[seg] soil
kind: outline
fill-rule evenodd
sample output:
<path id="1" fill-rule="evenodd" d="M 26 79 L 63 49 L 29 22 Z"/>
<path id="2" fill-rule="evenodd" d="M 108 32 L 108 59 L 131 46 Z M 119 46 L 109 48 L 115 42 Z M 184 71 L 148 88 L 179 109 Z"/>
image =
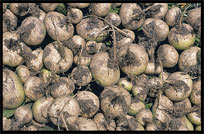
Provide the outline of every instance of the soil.
<path id="1" fill-rule="evenodd" d="M 87 52 L 88 54 L 93 55 L 96 53 L 97 53 L 96 44 L 92 43 L 94 44 L 89 44 L 91 45 L 87 46 L 88 51 Z"/>
<path id="2" fill-rule="evenodd" d="M 18 13 L 21 14 L 24 12 L 27 12 L 29 8 L 28 4 L 24 3 L 21 3 L 20 6 L 17 7 Z"/>
<path id="3" fill-rule="evenodd" d="M 163 87 L 165 88 L 163 89 L 167 89 L 171 87 L 174 87 L 175 91 L 178 92 L 183 92 L 183 90 L 185 95 L 190 89 L 187 84 L 183 81 L 181 80 L 177 80 L 179 81 L 174 81 L 170 83 L 165 82 Z"/>
<path id="4" fill-rule="evenodd" d="M 179 119 L 175 119 L 171 120 L 171 121 L 169 125 L 169 129 L 172 130 L 178 130 L 181 126 L 182 124 Z"/>
<path id="5" fill-rule="evenodd" d="M 91 113 L 95 111 L 96 111 L 97 108 L 92 99 L 87 99 L 83 100 L 78 100 L 79 106 L 80 104 L 81 114 L 88 114 L 88 116 L 90 112 Z"/>
<path id="6" fill-rule="evenodd" d="M 137 56 L 135 56 L 135 54 L 131 51 L 130 51 L 129 47 L 125 55 L 121 56 L 121 58 L 119 60 L 119 64 L 122 66 L 140 66 L 141 65 L 141 61 L 139 60 Z"/>
<path id="7" fill-rule="evenodd" d="M 162 5 L 157 5 L 153 6 L 146 11 L 145 13 L 147 18 L 150 18 L 156 14 L 158 14 L 160 11 L 160 7 L 161 9 Z"/>
<path id="8" fill-rule="evenodd" d="M 21 40 L 22 39 L 27 39 L 31 33 L 33 28 L 35 28 L 36 24 L 32 23 L 29 24 L 25 26 L 20 28 L 19 32 Z"/>
<path id="9" fill-rule="evenodd" d="M 99 28 L 98 22 L 99 24 L 99 19 L 98 18 L 93 16 L 92 18 L 91 16 L 87 22 L 87 25 L 86 30 L 89 31 L 94 29 L 95 28 Z"/>
<path id="10" fill-rule="evenodd" d="M 152 96 L 157 97 L 159 90 L 162 90 L 163 87 L 158 81 L 156 85 L 151 85 L 147 83 L 147 87 L 145 88 L 148 88 L 148 92 L 149 90 L 148 95 Z"/>
<path id="11" fill-rule="evenodd" d="M 83 83 L 84 81 L 84 79 L 83 78 L 88 76 L 86 75 L 88 75 L 90 71 L 88 69 L 80 67 L 79 65 L 76 70 L 75 70 L 73 74 L 73 78 L 76 82 L 77 83 Z"/>

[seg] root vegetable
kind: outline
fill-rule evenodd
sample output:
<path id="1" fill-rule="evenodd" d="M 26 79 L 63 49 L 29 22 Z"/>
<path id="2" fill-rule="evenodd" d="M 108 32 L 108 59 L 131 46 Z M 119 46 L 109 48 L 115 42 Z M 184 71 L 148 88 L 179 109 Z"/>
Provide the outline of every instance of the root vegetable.
<path id="1" fill-rule="evenodd" d="M 166 3 L 154 3 L 154 4 L 146 9 L 145 8 L 146 12 L 146 16 L 149 17 L 155 18 L 158 19 L 163 19 L 161 18 L 165 17 L 166 14 L 168 10 L 168 4 Z"/>
<path id="2" fill-rule="evenodd" d="M 5 13 L 3 15 L 3 33 L 9 31 L 13 31 L 17 26 L 17 17 L 8 9 L 6 9 Z"/>
<path id="3" fill-rule="evenodd" d="M 195 131 L 201 131 L 201 125 L 197 126 L 196 125 Z"/>
<path id="4" fill-rule="evenodd" d="M 26 128 L 26 130 L 31 131 L 37 131 L 39 129 L 33 125 L 30 125 L 30 126 Z"/>
<path id="5" fill-rule="evenodd" d="M 23 65 L 19 65 L 16 69 L 16 71 L 22 83 L 24 84 L 26 80 L 30 77 L 30 72 L 28 68 L 26 67 L 28 66 Z"/>
<path id="6" fill-rule="evenodd" d="M 3 34 L 3 64 L 11 67 L 15 67 L 19 65 L 23 64 L 24 60 L 24 57 L 23 59 L 22 54 L 28 51 L 30 51 L 32 50 L 23 43 L 24 42 L 19 41 L 19 37 L 16 32 L 6 32 L 4 33 Z"/>
<path id="7" fill-rule="evenodd" d="M 145 123 L 151 123 L 153 118 L 152 112 L 148 109 L 144 109 L 146 108 L 139 110 L 137 114 L 136 115 L 136 119 L 140 124 L 144 126 L 145 125 L 147 124 Z"/>
<path id="8" fill-rule="evenodd" d="M 106 52 L 100 52 L 98 53 L 97 53 L 92 57 L 90 65 L 90 69 L 93 77 L 99 85 L 104 86 L 102 87 L 113 85 L 117 83 L 120 77 L 120 73 L 119 68 L 116 63 L 115 66 L 113 62 L 110 58 L 109 54 Z"/>
<path id="9" fill-rule="evenodd" d="M 175 47 L 176 49 L 180 50 L 184 50 L 191 46 L 195 41 L 195 35 L 193 31 L 193 29 L 190 25 L 182 23 L 181 27 L 178 25 L 172 28 L 171 29 L 168 35 L 168 39 L 169 43 Z"/>
<path id="10" fill-rule="evenodd" d="M 42 21 L 35 17 L 27 17 L 22 23 L 19 31 L 20 37 L 26 44 L 36 46 L 36 45 L 40 45 L 44 39 L 46 35 L 46 31 L 44 23 Z"/>
<path id="11" fill-rule="evenodd" d="M 33 115 L 32 110 L 27 106 L 22 106 L 18 107 L 14 113 L 14 116 L 16 120 L 15 124 L 16 122 L 16 126 L 14 127 L 20 127 L 18 126 L 23 125 L 32 121 Z"/>
<path id="12" fill-rule="evenodd" d="M 3 122 L 3 130 L 6 131 L 11 129 L 12 124 L 12 120 L 7 118 L 8 117 L 3 117 L 2 124 Z"/>
<path id="13" fill-rule="evenodd" d="M 201 31 L 201 8 L 197 8 L 190 10 L 188 13 L 187 19 L 189 23 L 195 30 L 199 31 L 199 28 Z"/>
<path id="14" fill-rule="evenodd" d="M 90 118 L 99 110 L 99 104 L 100 106 L 99 102 L 100 104 L 98 97 L 93 93 L 89 91 L 82 91 L 78 93 L 76 97 L 77 102 L 78 101 L 81 111 L 80 115 L 83 117 Z"/>
<path id="15" fill-rule="evenodd" d="M 10 3 L 3 3 L 3 13 L 6 11 L 9 4 Z"/>
<path id="16" fill-rule="evenodd" d="M 89 66 L 91 59 L 91 57 L 89 56 L 81 56 L 77 55 L 75 56 L 74 57 L 74 63 L 79 66 Z"/>
<path id="17" fill-rule="evenodd" d="M 179 19 L 180 19 L 182 13 L 180 8 L 176 7 L 175 7 L 171 8 L 171 9 L 167 11 L 165 18 L 166 23 L 170 26 L 174 26 L 179 23 Z"/>
<path id="18" fill-rule="evenodd" d="M 185 122 L 189 130 L 192 131 L 194 130 L 194 128 L 192 124 L 187 118 L 188 117 L 184 116 L 182 118 Z"/>
<path id="19" fill-rule="evenodd" d="M 83 17 L 83 13 L 80 9 L 76 8 L 70 8 L 67 13 L 68 19 L 70 19 L 71 23 L 76 24 L 77 24 L 81 21 Z"/>
<path id="20" fill-rule="evenodd" d="M 7 69 L 3 69 L 3 108 L 8 109 L 16 108 L 18 107 L 23 103 L 25 96 L 22 83 L 21 82 L 17 75 L 12 71 Z"/>
<path id="21" fill-rule="evenodd" d="M 88 54 L 93 55 L 100 51 L 101 47 L 102 47 L 103 43 L 98 43 L 95 41 L 88 41 L 85 46 L 85 48 Z"/>
<path id="22" fill-rule="evenodd" d="M 190 47 L 190 48 L 183 51 L 180 56 L 179 59 L 178 65 L 180 70 L 183 71 L 187 69 L 188 68 L 189 68 L 194 65 L 198 64 L 197 58 L 197 54 L 200 49 L 199 47 L 193 46 L 194 47 Z"/>
<path id="23" fill-rule="evenodd" d="M 73 36 L 74 32 L 74 28 L 72 24 L 67 22 L 66 18 L 63 14 L 56 12 L 52 11 L 54 12 L 51 12 L 47 13 L 45 18 L 44 21 L 44 22 L 47 32 L 52 39 L 58 41 L 64 41 L 69 39 Z"/>
<path id="24" fill-rule="evenodd" d="M 76 123 L 78 127 L 78 130 L 83 131 L 84 130 L 85 131 L 90 130 L 88 131 L 93 131 L 94 129 L 94 131 L 98 130 L 98 128 L 96 124 L 93 120 L 82 117 L 79 117 Z"/>
<path id="25" fill-rule="evenodd" d="M 93 3 L 92 5 L 91 3 L 90 9 L 92 14 L 97 16 L 102 17 L 106 16 L 109 12 L 111 8 L 112 4 L 113 3 Z"/>
<path id="26" fill-rule="evenodd" d="M 191 78 L 188 74 L 184 74 L 181 72 L 175 72 L 171 74 L 170 74 L 168 78 L 164 84 L 164 90 L 165 94 L 170 100 L 175 101 L 181 101 L 185 99 L 190 96 L 193 86 L 193 83 Z"/>
<path id="27" fill-rule="evenodd" d="M 117 46 L 122 47 L 126 45 L 131 44 L 135 39 L 135 33 L 132 31 L 128 29 L 123 29 L 121 30 L 127 34 L 127 35 L 131 37 L 132 38 L 125 37 L 120 33 L 116 32 L 116 42 Z"/>
<path id="28" fill-rule="evenodd" d="M 201 111 L 200 110 L 196 112 L 193 112 L 187 115 L 187 117 L 191 123 L 195 124 L 196 125 L 200 125 L 201 123 Z"/>
<path id="29" fill-rule="evenodd" d="M 164 41 L 167 37 L 169 33 L 169 27 L 163 20 L 151 18 L 147 18 L 149 19 L 146 19 L 142 25 L 142 28 L 144 33 L 147 37 L 152 38 L 158 41 Z"/>
<path id="30" fill-rule="evenodd" d="M 146 98 L 148 93 L 147 89 L 142 86 L 138 85 L 134 85 L 136 86 L 133 86 L 132 91 L 133 96 L 138 100 L 142 102 L 144 102 Z"/>
<path id="31" fill-rule="evenodd" d="M 160 92 L 164 93 L 163 92 L 163 81 L 158 77 L 152 77 L 154 78 L 150 78 L 148 81 L 147 85 L 146 86 L 148 89 L 148 96 L 153 97 L 157 97 Z"/>
<path id="32" fill-rule="evenodd" d="M 15 15 L 24 16 L 28 13 L 29 9 L 29 3 L 10 3 L 9 6 L 10 9 Z"/>
<path id="33" fill-rule="evenodd" d="M 72 94 L 75 88 L 74 82 L 69 78 L 65 77 L 61 77 L 58 79 L 47 88 L 50 90 L 51 95 L 55 98 L 56 98 L 60 96 L 65 95 L 65 94 L 68 95 Z"/>
<path id="34" fill-rule="evenodd" d="M 117 27 L 121 24 L 121 19 L 119 15 L 115 13 L 111 12 L 105 17 L 106 20 L 112 24 Z"/>
<path id="35" fill-rule="evenodd" d="M 196 105 L 200 105 L 201 103 L 201 80 L 197 80 L 199 81 L 194 81 L 193 85 L 193 89 L 191 94 L 190 97 L 191 103 L 195 104 Z"/>
<path id="36" fill-rule="evenodd" d="M 98 128 L 98 130 L 106 130 L 105 125 L 104 125 L 106 122 L 106 120 L 103 114 L 101 113 L 97 113 L 94 117 L 94 119 L 93 119 L 96 124 Z"/>
<path id="37" fill-rule="evenodd" d="M 39 99 L 44 96 L 45 92 L 44 87 L 44 85 L 42 81 L 39 77 L 33 76 L 31 77 L 29 77 L 25 83 L 24 86 L 25 95 L 30 99 L 33 101 L 35 101 Z"/>
<path id="38" fill-rule="evenodd" d="M 93 17 L 88 17 L 90 18 L 86 18 L 82 19 L 80 23 L 76 25 L 76 29 L 77 33 L 78 34 L 82 37 L 87 40 L 93 40 L 99 42 L 101 42 L 106 39 L 106 38 L 108 34 L 108 33 L 105 29 L 107 26 L 103 21 L 98 19 L 99 18 Z"/>
<path id="39" fill-rule="evenodd" d="M 157 65 L 154 63 L 148 62 L 148 64 L 144 73 L 147 74 L 160 74 L 162 70 L 162 66 L 158 65 Z"/>
<path id="40" fill-rule="evenodd" d="M 148 123 L 145 128 L 145 130 L 149 131 L 153 131 L 157 130 L 157 126 L 153 123 Z"/>
<path id="41" fill-rule="evenodd" d="M 65 128 L 66 127 L 68 127 L 73 124 L 78 120 L 78 117 L 80 113 L 80 108 L 78 103 L 75 98 L 72 97 L 68 95 L 64 95 L 59 97 L 54 100 L 48 109 L 48 115 L 52 123 L 57 126 Z"/>
<path id="42" fill-rule="evenodd" d="M 144 72 L 146 69 L 148 62 L 148 55 L 144 47 L 136 44 L 130 44 L 125 46 L 120 49 L 117 56 L 118 58 L 120 69 L 126 74 L 131 76 L 135 76 L 140 74 Z"/>
<path id="43" fill-rule="evenodd" d="M 70 6 L 76 8 L 85 8 L 89 6 L 91 4 L 87 3 L 67 3 L 69 7 Z"/>
<path id="44" fill-rule="evenodd" d="M 173 67 L 177 64 L 179 59 L 179 55 L 177 51 L 173 46 L 166 44 L 162 45 L 161 45 L 158 50 L 157 53 L 157 57 L 158 55 L 159 60 L 161 60 L 163 68 L 164 67 L 169 67 L 167 68 Z"/>
<path id="45" fill-rule="evenodd" d="M 129 92 L 123 88 L 118 86 L 107 86 L 109 87 L 105 87 L 105 88 L 101 94 L 100 96 L 101 100 L 101 108 L 104 113 L 107 117 L 114 118 L 121 116 L 121 114 L 126 114 L 128 112 L 128 108 L 131 104 L 131 98 Z"/>
<path id="46" fill-rule="evenodd" d="M 124 88 L 128 91 L 132 91 L 131 90 L 133 86 L 133 85 L 130 81 L 125 78 L 120 78 L 118 82 L 118 86 L 120 86 Z"/>
<path id="47" fill-rule="evenodd" d="M 43 58 L 43 62 L 46 68 L 53 72 L 57 73 L 61 73 L 65 72 L 69 70 L 73 62 L 73 54 L 71 50 L 63 46 L 61 47 L 64 49 L 64 53 L 62 52 L 61 51 L 60 46 L 56 41 L 54 42 L 53 42 L 47 45 L 44 49 Z"/>
<path id="48" fill-rule="evenodd" d="M 49 122 L 48 113 L 48 109 L 54 99 L 51 97 L 43 97 L 41 98 L 34 102 L 34 103 L 32 107 L 33 116 L 36 121 L 40 123 L 47 123 Z"/>
<path id="49" fill-rule="evenodd" d="M 185 131 L 188 131 L 189 129 L 187 125 L 183 119 L 181 118 L 174 118 L 176 119 L 172 119 L 169 124 L 169 130 L 173 131 L 178 130 L 183 131 L 181 130 Z"/>
<path id="50" fill-rule="evenodd" d="M 92 75 L 90 69 L 86 66 L 79 66 L 75 68 L 74 68 L 71 73 L 71 78 L 73 81 L 77 86 L 84 86 L 88 85 L 91 81 L 92 79 Z"/>
<path id="51" fill-rule="evenodd" d="M 42 61 L 43 55 L 43 50 L 40 48 L 37 49 L 31 52 L 28 56 L 26 60 L 26 66 L 32 71 L 36 72 L 41 70 L 43 66 L 43 59 Z"/>
<path id="52" fill-rule="evenodd" d="M 60 3 L 41 3 L 41 5 L 42 9 L 46 12 L 50 12 L 55 10 L 59 4 Z"/>
<path id="53" fill-rule="evenodd" d="M 120 9 L 120 13 L 119 14 L 121 18 L 122 25 L 127 29 L 133 30 L 138 29 L 141 25 L 142 27 L 142 24 L 145 18 L 144 13 L 141 9 L 141 8 L 138 4 L 134 3 L 123 3 Z"/>
<path id="54" fill-rule="evenodd" d="M 141 109 L 145 108 L 145 106 L 143 102 L 139 101 L 139 102 L 132 103 L 129 108 L 128 114 L 132 116 L 135 116 Z"/>

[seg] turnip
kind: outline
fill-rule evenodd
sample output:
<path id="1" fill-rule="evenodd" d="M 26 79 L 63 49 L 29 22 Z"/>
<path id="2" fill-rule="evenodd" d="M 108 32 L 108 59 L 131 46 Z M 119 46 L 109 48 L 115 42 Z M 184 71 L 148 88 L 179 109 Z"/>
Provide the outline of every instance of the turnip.
<path id="1" fill-rule="evenodd" d="M 118 82 L 118 85 L 124 88 L 129 91 L 131 91 L 131 90 L 133 86 L 133 84 L 126 78 L 120 78 Z"/>
<path id="2" fill-rule="evenodd" d="M 165 17 L 166 14 L 168 10 L 168 4 L 166 3 L 154 3 L 154 4 L 145 9 L 146 16 L 149 17 L 159 19 L 163 19 L 161 18 Z"/>
<path id="3" fill-rule="evenodd" d="M 160 92 L 163 93 L 163 81 L 158 77 L 154 77 L 150 79 L 149 79 L 146 86 L 147 87 L 149 92 L 148 91 L 148 96 L 153 97 L 157 97 Z"/>
<path id="4" fill-rule="evenodd" d="M 144 47 L 136 44 L 130 44 L 125 46 L 120 49 L 117 56 L 118 58 L 120 69 L 126 74 L 131 76 L 135 76 L 140 74 L 144 72 L 146 69 L 148 62 L 148 55 Z"/>
<path id="5" fill-rule="evenodd" d="M 121 19 L 119 15 L 115 13 L 111 12 L 105 17 L 106 20 L 112 24 L 117 27 L 121 24 Z"/>
<path id="6" fill-rule="evenodd" d="M 182 131 L 183 130 L 184 131 L 188 131 L 189 129 L 187 125 L 183 119 L 181 118 L 174 118 L 176 119 L 172 119 L 169 124 L 169 130 L 173 131 L 177 130 Z"/>
<path id="7" fill-rule="evenodd" d="M 50 12 L 55 10 L 59 4 L 60 3 L 41 3 L 41 5 L 42 9 L 46 12 Z"/>
<path id="8" fill-rule="evenodd" d="M 2 126 L 3 131 L 6 131 L 11 129 L 12 124 L 12 120 L 6 117 L 3 117 L 2 124 L 3 122 L 3 128 Z"/>
<path id="9" fill-rule="evenodd" d="M 3 13 L 6 11 L 9 4 L 10 3 L 3 3 Z"/>
<path id="10" fill-rule="evenodd" d="M 68 71 L 71 66 L 73 62 L 73 54 L 71 50 L 70 49 L 63 46 L 61 47 L 64 49 L 64 53 L 61 51 L 59 43 L 58 44 L 55 40 L 55 42 L 53 42 L 47 45 L 44 49 L 43 58 L 43 62 L 46 68 L 53 72 L 58 73 L 62 73 Z"/>
<path id="11" fill-rule="evenodd" d="M 48 115 L 52 123 L 57 126 L 65 128 L 68 130 L 71 125 L 75 123 L 78 119 L 78 117 L 80 113 L 80 108 L 78 103 L 75 98 L 72 97 L 68 95 L 64 95 L 55 99 L 52 103 L 48 109 Z"/>
<path id="12" fill-rule="evenodd" d="M 191 103 L 195 104 L 196 105 L 200 105 L 201 103 L 201 80 L 197 80 L 199 81 L 194 81 L 193 85 L 193 89 L 191 94 L 190 97 Z"/>
<path id="13" fill-rule="evenodd" d="M 8 9 L 6 9 L 5 13 L 3 15 L 3 33 L 8 31 L 12 31 L 16 28 L 17 24 L 17 17 Z"/>
<path id="14" fill-rule="evenodd" d="M 88 85 L 91 81 L 92 79 L 92 75 L 90 69 L 86 66 L 79 66 L 75 68 L 74 68 L 71 73 L 71 78 L 73 81 L 77 86 L 84 86 Z"/>
<path id="15" fill-rule="evenodd" d="M 26 66 L 32 71 L 36 72 L 41 70 L 43 66 L 43 62 L 42 57 L 43 59 L 43 50 L 40 48 L 37 49 L 33 51 L 29 54 L 26 56 L 29 56 L 25 58 L 26 60 Z"/>
<path id="16" fill-rule="evenodd" d="M 46 35 L 46 31 L 44 23 L 36 17 L 34 17 L 30 16 L 32 17 L 27 17 L 22 23 L 20 28 L 18 32 L 20 35 L 20 37 L 26 44 L 35 46 L 40 44 L 44 39 Z"/>
<path id="17" fill-rule="evenodd" d="M 58 41 L 64 41 L 69 39 L 73 36 L 74 32 L 74 28 L 72 24 L 67 21 L 65 16 L 63 14 L 56 12 L 52 11 L 54 12 L 50 12 L 46 14 L 46 18 L 45 16 L 44 22 L 47 32 L 52 39 Z"/>
<path id="18" fill-rule="evenodd" d="M 24 86 L 25 95 L 30 99 L 33 101 L 35 101 L 39 99 L 44 96 L 45 92 L 44 87 L 44 85 L 42 81 L 39 77 L 33 76 L 32 76 L 28 78 L 25 83 Z"/>
<path id="19" fill-rule="evenodd" d="M 32 107 L 33 116 L 36 121 L 40 123 L 47 123 L 49 122 L 48 113 L 48 109 L 54 99 L 51 97 L 43 97 L 41 98 L 34 102 L 34 103 Z"/>
<path id="20" fill-rule="evenodd" d="M 92 14 L 97 16 L 102 17 L 106 16 L 109 12 L 110 8 L 111 10 L 112 3 L 92 3 L 90 6 L 90 10 Z"/>
<path id="21" fill-rule="evenodd" d="M 89 55 L 85 56 L 87 55 L 81 56 L 78 55 L 74 56 L 74 62 L 76 65 L 83 66 L 88 66 L 90 64 L 91 58 Z"/>
<path id="22" fill-rule="evenodd" d="M 105 29 L 110 26 L 106 25 L 105 24 L 102 20 L 100 20 L 96 17 L 88 17 L 90 18 L 86 18 L 82 19 L 80 23 L 76 25 L 76 29 L 77 33 L 78 34 L 82 37 L 87 40 L 93 40 L 99 42 L 101 42 L 106 39 L 106 38 L 108 34 L 108 33 Z"/>
<path id="23" fill-rule="evenodd" d="M 146 98 L 148 93 L 148 89 L 147 89 L 140 85 L 135 85 L 134 87 L 133 85 L 132 92 L 133 96 L 138 100 L 142 102 L 144 102 Z"/>
<path id="24" fill-rule="evenodd" d="M 193 86 L 193 83 L 191 78 L 188 74 L 184 74 L 181 72 L 175 72 L 171 74 L 170 74 L 166 81 L 164 83 L 164 92 L 169 99 L 173 101 L 181 101 L 185 99 L 190 96 Z"/>
<path id="25" fill-rule="evenodd" d="M 112 60 L 107 52 L 100 52 L 98 53 L 97 53 L 92 57 L 90 65 L 90 69 L 93 77 L 99 85 L 104 86 L 102 87 L 113 85 L 117 83 L 120 77 L 120 73 L 119 68 L 117 64 L 114 65 L 113 60 Z"/>
<path id="26" fill-rule="evenodd" d="M 38 129 L 36 126 L 32 125 L 31 125 L 27 127 L 26 126 L 25 131 L 37 131 Z"/>
<path id="27" fill-rule="evenodd" d="M 170 26 L 174 26 L 179 23 L 180 18 L 182 14 L 181 9 L 178 7 L 175 7 L 171 8 L 171 9 L 167 11 L 165 18 L 166 23 Z"/>
<path id="28" fill-rule="evenodd" d="M 143 102 L 139 101 L 138 102 L 132 103 L 129 108 L 128 114 L 133 116 L 137 114 L 141 109 L 145 108 L 145 106 Z"/>
<path id="29" fill-rule="evenodd" d="M 195 112 L 193 112 L 187 115 L 187 117 L 190 121 L 192 123 L 196 125 L 200 125 L 201 123 L 201 109 Z"/>
<path id="30" fill-rule="evenodd" d="M 93 116 L 99 109 L 99 100 L 97 96 L 93 93 L 89 91 L 83 91 L 79 92 L 76 96 L 76 100 L 78 101 L 81 111 L 80 115 L 83 117 L 89 118 Z"/>
<path id="31" fill-rule="evenodd" d="M 134 30 L 140 27 L 142 24 L 145 18 L 144 13 L 141 9 L 141 8 L 138 4 L 134 3 L 123 3 L 120 9 L 120 13 L 119 14 L 121 18 L 122 25 L 127 29 Z"/>
<path id="32" fill-rule="evenodd" d="M 28 13 L 29 9 L 29 4 L 31 3 L 10 3 L 9 6 L 9 8 L 15 15 L 24 16 Z"/>
<path id="33" fill-rule="evenodd" d="M 69 6 L 77 8 L 85 8 L 89 6 L 89 3 L 67 3 L 68 5 Z"/>
<path id="34" fill-rule="evenodd" d="M 80 9 L 76 8 L 70 8 L 67 13 L 68 19 L 69 19 L 71 23 L 76 24 L 77 24 L 81 21 L 83 17 L 83 13 Z"/>
<path id="35" fill-rule="evenodd" d="M 147 74 L 160 74 L 162 70 L 162 66 L 160 65 L 155 64 L 155 63 L 148 62 L 148 64 L 144 73 Z"/>
<path id="36" fill-rule="evenodd" d="M 121 116 L 121 114 L 126 114 L 128 112 L 128 108 L 131 104 L 131 98 L 129 93 L 128 92 L 128 91 L 121 87 L 117 86 L 107 86 L 109 87 L 105 87 L 105 88 L 101 94 L 100 96 L 101 102 L 101 108 L 105 115 L 111 118 L 115 118 Z"/>
<path id="37" fill-rule="evenodd" d="M 17 75 L 12 71 L 7 69 L 3 69 L 3 108 L 8 109 L 16 108 L 18 107 L 23 103 L 25 96 L 22 83 L 21 82 Z"/>
<path id="38" fill-rule="evenodd" d="M 102 47 L 103 43 L 98 43 L 95 41 L 88 41 L 85 46 L 85 48 L 88 54 L 93 55 L 100 51 L 100 50 Z"/>
<path id="39" fill-rule="evenodd" d="M 128 44 L 131 44 L 135 39 L 135 33 L 132 31 L 128 29 L 122 29 L 122 31 L 124 31 L 127 35 L 131 37 L 131 38 L 123 36 L 121 33 L 116 32 L 116 43 L 118 47 L 122 47 Z"/>
<path id="40" fill-rule="evenodd" d="M 142 25 L 142 28 L 145 35 L 150 38 L 153 38 L 158 41 L 164 41 L 167 37 L 169 33 L 169 27 L 163 20 L 151 18 L 147 18 L 149 19 L 146 19 Z"/>
<path id="41" fill-rule="evenodd" d="M 144 126 L 146 123 L 151 123 L 153 118 L 152 112 L 148 109 L 144 109 L 146 108 L 139 110 L 137 114 L 136 115 L 136 119 L 140 124 Z"/>
<path id="42" fill-rule="evenodd" d="M 157 126 L 153 123 L 147 123 L 146 128 L 145 126 L 145 130 L 150 131 L 156 131 L 157 130 Z"/>
<path id="43" fill-rule="evenodd" d="M 196 125 L 195 131 L 201 131 L 201 125 L 197 126 Z"/>
<path id="44" fill-rule="evenodd" d="M 91 131 L 96 130 L 94 131 L 98 130 L 98 128 L 96 124 L 93 120 L 82 117 L 79 117 L 76 123 L 78 127 L 78 130 L 83 131 L 87 131 L 87 130 Z"/>
<path id="45" fill-rule="evenodd" d="M 30 72 L 28 68 L 26 67 L 28 66 L 23 65 L 19 65 L 16 69 L 16 71 L 18 75 L 18 76 L 23 84 L 24 84 L 26 80 L 30 77 Z"/>
<path id="46" fill-rule="evenodd" d="M 11 67 L 15 67 L 19 65 L 23 64 L 24 60 L 23 55 L 24 54 L 31 51 L 31 49 L 25 45 L 22 41 L 19 41 L 19 37 L 16 32 L 6 32 L 4 33 L 3 34 L 3 64 Z"/>
<path id="47" fill-rule="evenodd" d="M 74 82 L 69 78 L 65 77 L 60 77 L 59 79 L 53 80 L 55 81 L 50 84 L 49 85 L 48 89 L 50 90 L 51 95 L 55 98 L 60 97 L 58 96 L 66 95 L 64 94 L 68 95 L 72 94 L 75 88 Z"/>
<path id="48" fill-rule="evenodd" d="M 190 10 L 188 13 L 187 19 L 189 23 L 195 30 L 199 31 L 199 28 L 201 31 L 201 8 L 197 8 Z M 201 32 L 202 31 L 198 32 L 201 33 Z"/>
<path id="49" fill-rule="evenodd" d="M 198 64 L 197 58 L 197 54 L 200 49 L 199 47 L 193 46 L 194 47 L 190 47 L 189 49 L 184 50 L 181 54 L 179 58 L 179 63 L 178 61 L 179 68 L 182 72 L 183 71 L 189 68 L 194 65 Z"/>
<path id="50" fill-rule="evenodd" d="M 39 8 L 40 7 L 35 4 L 34 4 L 32 5 L 31 6 L 29 10 L 29 13 L 33 16 L 38 18 L 39 20 L 44 21 L 45 15 L 46 17 L 46 13 L 42 10 Z"/>
<path id="51" fill-rule="evenodd" d="M 96 124 L 98 128 L 98 130 L 106 130 L 105 124 L 106 122 L 106 120 L 103 114 L 101 113 L 97 113 L 94 117 L 94 119 L 93 119 Z"/>
<path id="52" fill-rule="evenodd" d="M 160 59 L 163 67 L 169 67 L 167 68 L 173 67 L 177 64 L 179 59 L 179 55 L 177 51 L 173 46 L 167 44 L 163 44 L 165 45 L 162 45 L 158 48 L 157 55 L 159 59 L 159 61 Z"/>
<path id="53" fill-rule="evenodd" d="M 16 130 L 17 128 L 17 131 L 20 126 L 21 125 L 25 125 L 27 123 L 31 122 L 33 117 L 33 114 L 31 108 L 30 108 L 27 106 L 21 106 L 19 107 L 18 107 L 14 113 L 14 115 L 15 119 L 13 123 L 13 129 Z"/>
<path id="54" fill-rule="evenodd" d="M 172 28 L 171 29 L 168 35 L 168 39 L 169 43 L 175 47 L 176 49 L 180 50 L 184 50 L 191 46 L 195 41 L 195 35 L 193 31 L 193 28 L 188 24 L 183 23 L 183 24 L 180 25 L 182 26 L 177 25 Z"/>

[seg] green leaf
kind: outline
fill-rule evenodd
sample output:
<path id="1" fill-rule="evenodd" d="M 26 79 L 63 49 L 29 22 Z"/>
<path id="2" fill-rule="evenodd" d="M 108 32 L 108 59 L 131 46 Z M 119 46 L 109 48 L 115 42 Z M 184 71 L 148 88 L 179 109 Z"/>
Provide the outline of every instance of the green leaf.
<path id="1" fill-rule="evenodd" d="M 57 7 L 56 11 L 57 10 L 60 14 L 61 13 L 65 15 L 67 14 L 67 10 L 65 5 L 62 3 L 60 3 Z"/>
<path id="2" fill-rule="evenodd" d="M 110 11 L 111 12 L 117 13 L 118 15 L 118 13 L 120 9 L 121 8 L 111 8 Z"/>
<path id="3" fill-rule="evenodd" d="M 145 105 L 145 107 L 146 109 L 150 109 L 151 108 L 153 104 L 151 103 L 149 103 Z"/>
<path id="4" fill-rule="evenodd" d="M 142 27 L 141 27 L 137 29 L 138 32 L 142 30 Z"/>
<path id="5" fill-rule="evenodd" d="M 110 40 L 106 42 L 105 41 L 105 45 L 110 46 L 112 43 Z"/>
<path id="6" fill-rule="evenodd" d="M 11 109 L 7 110 L 3 109 L 3 117 L 7 117 L 8 118 L 12 116 L 13 116 L 14 113 L 16 109 Z"/>

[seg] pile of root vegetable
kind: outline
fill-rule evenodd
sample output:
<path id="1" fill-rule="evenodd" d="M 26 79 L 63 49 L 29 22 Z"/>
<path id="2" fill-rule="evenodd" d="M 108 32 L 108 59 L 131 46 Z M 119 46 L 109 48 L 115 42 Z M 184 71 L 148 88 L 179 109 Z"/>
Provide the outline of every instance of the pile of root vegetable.
<path id="1" fill-rule="evenodd" d="M 3 130 L 28 131 L 48 130 L 59 131 L 92 130 L 119 131 L 137 130 L 138 131 L 163 131 L 186 130 L 190 131 L 201 130 L 201 44 L 200 40 L 201 30 L 201 3 L 3 3 L 3 43 Z"/>

